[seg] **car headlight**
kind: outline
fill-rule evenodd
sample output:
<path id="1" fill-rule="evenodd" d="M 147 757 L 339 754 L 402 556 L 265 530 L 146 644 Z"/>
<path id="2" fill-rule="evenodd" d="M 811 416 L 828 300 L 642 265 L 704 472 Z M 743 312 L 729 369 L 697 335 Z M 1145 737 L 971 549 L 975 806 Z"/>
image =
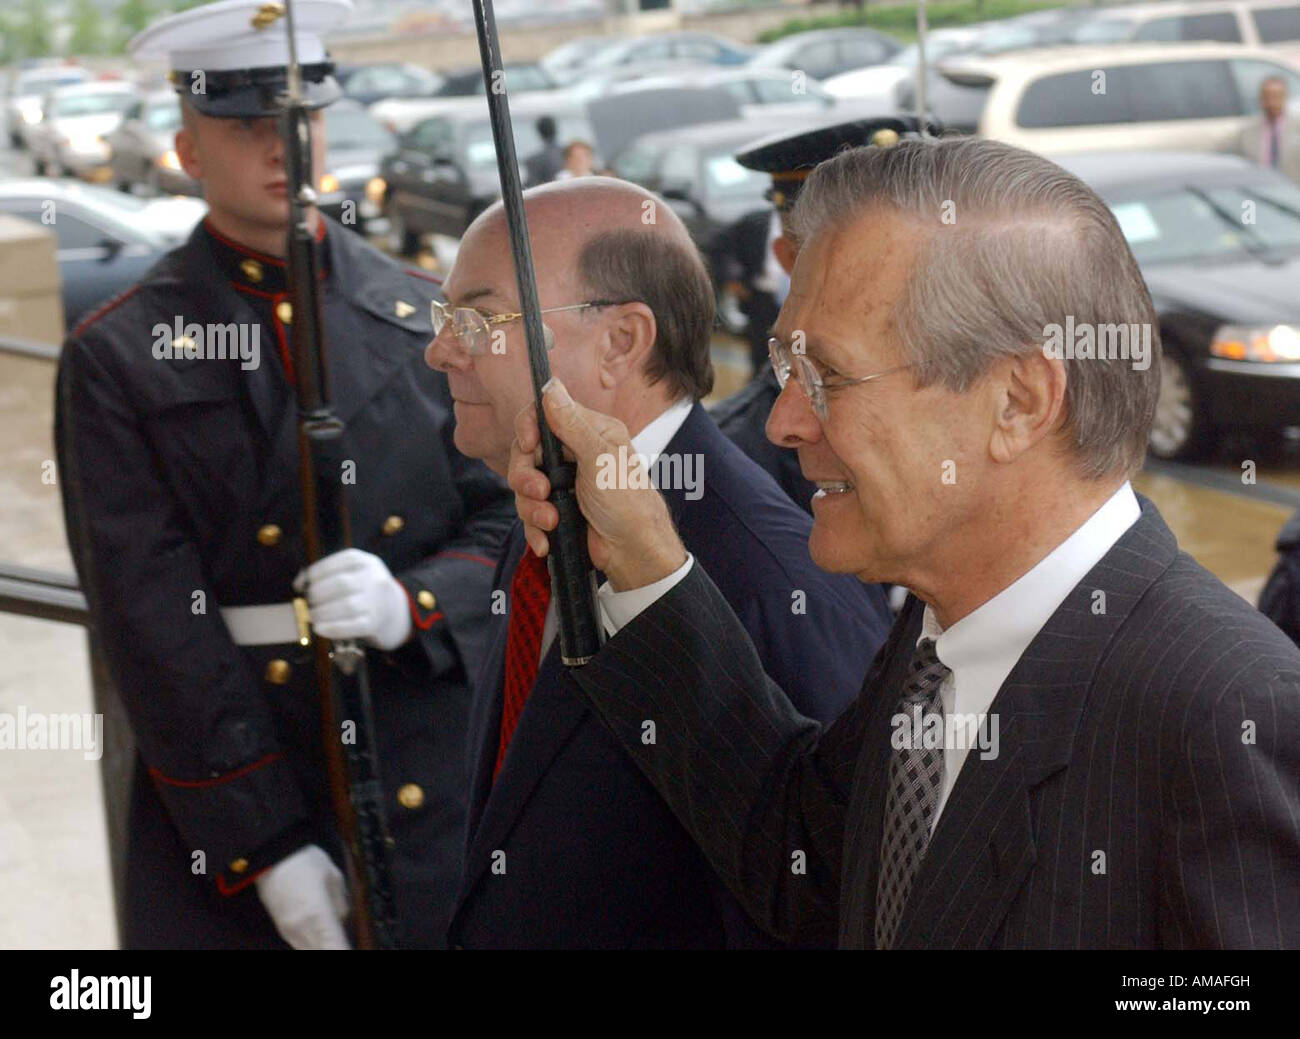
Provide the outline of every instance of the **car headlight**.
<path id="1" fill-rule="evenodd" d="M 171 170 L 181 170 L 178 156 L 175 150 L 170 149 L 157 157 L 156 164 L 160 167 Z"/>
<path id="2" fill-rule="evenodd" d="M 381 177 L 376 176 L 369 179 L 365 186 L 365 198 L 369 201 L 376 204 L 381 204 L 384 199 L 387 186 L 385 180 Z"/>
<path id="3" fill-rule="evenodd" d="M 324 173 L 320 179 L 320 194 L 330 194 L 336 192 L 339 187 L 338 177 L 330 173 Z"/>
<path id="4" fill-rule="evenodd" d="M 1300 329 L 1290 324 L 1279 324 L 1268 326 L 1238 326 L 1226 325 L 1219 328 L 1211 339 L 1210 354 L 1224 359 L 1265 363 L 1288 363 L 1300 361 Z"/>

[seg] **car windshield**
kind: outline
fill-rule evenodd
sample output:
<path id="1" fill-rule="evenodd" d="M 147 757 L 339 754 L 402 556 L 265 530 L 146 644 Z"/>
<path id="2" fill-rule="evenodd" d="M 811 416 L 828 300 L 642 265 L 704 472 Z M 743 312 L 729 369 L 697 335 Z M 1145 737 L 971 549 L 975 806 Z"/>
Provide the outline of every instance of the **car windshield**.
<path id="1" fill-rule="evenodd" d="M 1134 30 L 1134 22 L 1128 19 L 1102 18 L 1083 22 L 1067 35 L 1068 41 L 1074 43 L 1115 43 L 1127 40 Z"/>
<path id="2" fill-rule="evenodd" d="M 706 195 L 713 198 L 722 197 L 751 196 L 760 200 L 771 181 L 769 175 L 743 167 L 736 162 L 732 154 L 733 148 L 726 151 L 707 155 L 704 163 L 706 184 L 705 189 Z"/>
<path id="3" fill-rule="evenodd" d="M 329 149 L 340 150 L 368 150 L 387 151 L 392 149 L 394 140 L 392 135 L 363 111 L 351 110 L 340 110 L 332 111 L 326 108 L 324 117 L 325 123 L 325 138 Z"/>
<path id="4" fill-rule="evenodd" d="M 51 106 L 51 115 L 56 118 L 64 118 L 123 112 L 135 102 L 135 97 L 130 93 L 95 93 L 79 94 L 53 99 Z"/>
<path id="5" fill-rule="evenodd" d="M 926 40 L 926 59 L 928 63 L 965 51 L 972 49 L 973 44 L 971 40 L 933 37 Z M 905 47 L 890 58 L 887 63 L 911 69 L 918 65 L 919 51 L 916 43 Z"/>
<path id="6" fill-rule="evenodd" d="M 148 129 L 159 132 L 173 131 L 179 128 L 181 121 L 181 115 L 179 103 L 172 101 L 168 101 L 146 108 L 144 115 L 144 122 Z"/>
<path id="7" fill-rule="evenodd" d="M 1236 186 L 1186 187 L 1114 203 L 1110 205 L 1138 263 L 1178 262 L 1262 252 L 1300 252 L 1300 188 L 1289 184 L 1268 183 Z"/>

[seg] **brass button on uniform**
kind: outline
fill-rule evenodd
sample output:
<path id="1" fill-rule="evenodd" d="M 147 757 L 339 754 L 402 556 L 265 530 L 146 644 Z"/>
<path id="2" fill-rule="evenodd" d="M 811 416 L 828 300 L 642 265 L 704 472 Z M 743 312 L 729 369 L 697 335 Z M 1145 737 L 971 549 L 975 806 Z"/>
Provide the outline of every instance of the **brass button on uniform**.
<path id="1" fill-rule="evenodd" d="M 397 515 L 390 515 L 384 522 L 382 526 L 382 533 L 386 536 L 393 536 L 402 530 L 404 526 L 404 521 L 402 517 Z"/>
<path id="2" fill-rule="evenodd" d="M 230 863 L 229 869 L 236 874 L 241 874 L 247 871 L 249 864 L 245 858 L 239 858 Z"/>
<path id="3" fill-rule="evenodd" d="M 287 300 L 283 300 L 276 304 L 275 311 L 276 316 L 282 324 L 291 324 L 293 313 L 291 304 Z"/>
<path id="4" fill-rule="evenodd" d="M 412 810 L 417 809 L 424 803 L 424 792 L 418 784 L 408 783 L 399 788 L 397 795 L 397 800 L 402 807 Z"/>
<path id="5" fill-rule="evenodd" d="M 283 685 L 289 680 L 292 669 L 287 661 L 277 658 L 268 662 L 264 674 L 265 679 L 272 684 Z"/>
<path id="6" fill-rule="evenodd" d="M 256 283 L 260 283 L 264 277 L 262 265 L 258 261 L 251 259 L 244 259 L 240 265 L 240 270 L 249 281 Z"/>
<path id="7" fill-rule="evenodd" d="M 256 537 L 259 543 L 266 547 L 272 547 L 279 543 L 282 533 L 281 528 L 277 525 L 273 524 L 266 524 L 258 529 Z"/>
<path id="8" fill-rule="evenodd" d="M 417 593 L 416 600 L 419 606 L 426 610 L 433 610 L 436 605 L 436 598 L 433 593 L 427 590 L 422 590 Z"/>

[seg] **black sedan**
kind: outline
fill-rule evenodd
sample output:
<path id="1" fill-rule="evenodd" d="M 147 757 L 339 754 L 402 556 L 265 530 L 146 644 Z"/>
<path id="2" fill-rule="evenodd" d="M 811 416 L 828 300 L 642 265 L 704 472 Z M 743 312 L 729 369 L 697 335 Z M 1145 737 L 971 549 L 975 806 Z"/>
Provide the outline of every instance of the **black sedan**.
<path id="1" fill-rule="evenodd" d="M 1300 188 L 1277 174 L 1229 154 L 1110 152 L 1062 156 L 1056 160 L 1091 185 L 1110 205 L 1140 265 L 1156 307 L 1163 346 L 1160 399 L 1149 446 L 1152 454 L 1163 459 L 1192 458 L 1213 444 L 1220 431 L 1247 429 L 1265 431 L 1300 425 Z"/>

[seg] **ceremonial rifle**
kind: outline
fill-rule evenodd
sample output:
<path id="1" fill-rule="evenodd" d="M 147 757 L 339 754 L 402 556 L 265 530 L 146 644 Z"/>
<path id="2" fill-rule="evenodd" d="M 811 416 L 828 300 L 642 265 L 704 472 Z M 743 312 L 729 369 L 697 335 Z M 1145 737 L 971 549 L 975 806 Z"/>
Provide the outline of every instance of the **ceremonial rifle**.
<path id="1" fill-rule="evenodd" d="M 286 91 L 280 116 L 290 216 L 286 253 L 293 373 L 298 415 L 299 481 L 302 501 L 304 554 L 308 565 L 351 546 L 350 522 L 342 480 L 344 425 L 331 408 L 322 322 L 318 244 L 315 232 L 318 221 L 311 155 L 311 130 L 296 47 L 292 0 L 284 0 L 289 56 Z M 397 925 L 389 858 L 391 842 L 384 817 L 365 651 L 355 640 L 330 641 L 311 634 L 300 624 L 301 643 L 313 646 L 330 795 L 342 840 L 355 941 L 358 948 L 395 948 Z M 345 741 L 343 724 L 350 724 Z"/>
<path id="2" fill-rule="evenodd" d="M 502 194 L 515 272 L 540 434 L 544 469 L 552 488 L 550 499 L 560 516 L 557 528 L 550 533 L 548 562 L 557 610 L 562 663 L 573 668 L 589 662 L 601 645 L 603 630 L 597 620 L 594 576 L 588 552 L 586 523 L 576 500 L 576 466 L 563 460 L 562 445 L 547 425 L 542 408 L 542 387 L 550 378 L 546 341 L 548 331 L 543 327 L 532 260 L 513 133 L 492 0 L 473 0 L 474 14 Z"/>

